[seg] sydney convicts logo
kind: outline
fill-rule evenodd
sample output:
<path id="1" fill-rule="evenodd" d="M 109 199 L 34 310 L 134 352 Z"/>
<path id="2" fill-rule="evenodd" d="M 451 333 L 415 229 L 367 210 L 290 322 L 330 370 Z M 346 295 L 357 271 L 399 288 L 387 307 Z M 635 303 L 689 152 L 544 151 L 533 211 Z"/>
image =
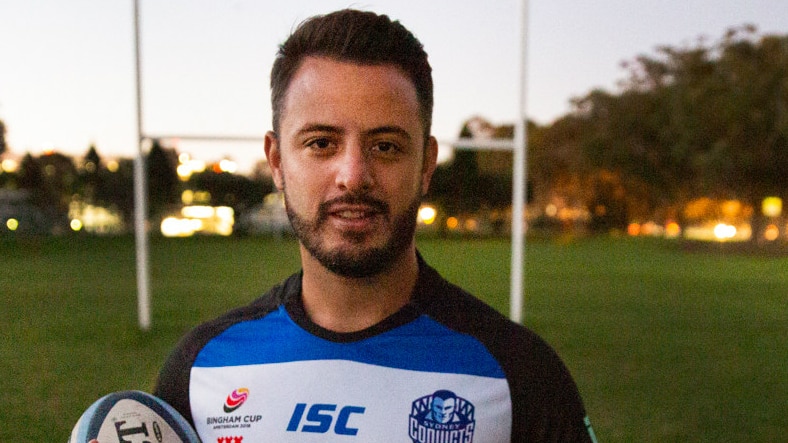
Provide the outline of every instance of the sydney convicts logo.
<path id="1" fill-rule="evenodd" d="M 475 427 L 474 406 L 467 400 L 457 396 L 454 392 L 447 390 L 439 390 L 413 401 L 409 423 L 409 436 L 413 443 L 468 442 L 472 442 Z"/>
<path id="2" fill-rule="evenodd" d="M 224 408 L 223 408 L 226 413 L 230 413 L 236 410 L 243 405 L 243 404 L 247 399 L 250 391 L 246 388 L 239 388 L 236 389 L 228 395 L 225 401 Z"/>

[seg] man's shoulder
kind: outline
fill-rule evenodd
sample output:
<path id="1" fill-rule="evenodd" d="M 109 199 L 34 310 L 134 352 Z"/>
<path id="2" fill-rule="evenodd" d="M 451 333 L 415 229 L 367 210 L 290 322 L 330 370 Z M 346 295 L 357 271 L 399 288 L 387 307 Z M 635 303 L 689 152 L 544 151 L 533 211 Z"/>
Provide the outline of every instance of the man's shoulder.
<path id="1" fill-rule="evenodd" d="M 422 290 L 428 293 L 418 295 L 423 301 L 424 313 L 455 331 L 473 336 L 482 343 L 499 363 L 509 382 L 516 414 L 529 413 L 539 414 L 549 411 L 556 416 L 564 417 L 566 413 L 574 417 L 574 421 L 582 423 L 584 411 L 575 383 L 568 369 L 554 348 L 536 332 L 511 320 L 467 291 L 445 280 L 432 269 L 428 269 Z M 517 420 L 516 427 L 523 426 L 523 421 Z"/>
<path id="2" fill-rule="evenodd" d="M 537 333 L 525 326 L 514 322 L 494 308 L 467 291 L 451 283 L 446 280 L 441 291 L 426 308 L 425 313 L 455 331 L 471 335 L 479 340 L 500 360 L 510 361 L 516 366 L 525 370 L 535 362 L 542 362 L 541 366 L 548 361 L 555 365 L 561 365 L 559 357 L 552 347 Z M 532 370 L 539 370 L 535 366 Z"/>
<path id="3" fill-rule="evenodd" d="M 523 342 L 536 341 L 542 341 L 533 331 L 512 321 L 507 317 L 491 306 L 466 290 L 444 279 L 435 269 L 425 265 L 422 273 L 419 286 L 415 295 L 416 301 L 424 311 L 428 315 L 452 329 L 475 336 L 485 341 L 498 339 L 504 337 Z"/>
<path id="4" fill-rule="evenodd" d="M 299 273 L 294 275 L 273 287 L 264 294 L 247 305 L 230 310 L 216 318 L 200 324 L 183 336 L 168 356 L 160 372 L 154 391 L 156 395 L 168 402 L 187 418 L 191 421 L 191 412 L 189 404 L 189 381 L 191 368 L 201 351 L 214 339 L 233 326 L 246 321 L 262 318 L 277 309 L 300 282 Z"/>
<path id="5" fill-rule="evenodd" d="M 261 318 L 276 310 L 284 302 L 296 279 L 300 282 L 299 274 L 294 274 L 279 284 L 275 285 L 261 296 L 246 305 L 234 308 L 215 318 L 199 324 L 182 337 L 172 354 L 181 354 L 185 360 L 192 360 L 206 344 L 229 328 L 240 323 Z"/>

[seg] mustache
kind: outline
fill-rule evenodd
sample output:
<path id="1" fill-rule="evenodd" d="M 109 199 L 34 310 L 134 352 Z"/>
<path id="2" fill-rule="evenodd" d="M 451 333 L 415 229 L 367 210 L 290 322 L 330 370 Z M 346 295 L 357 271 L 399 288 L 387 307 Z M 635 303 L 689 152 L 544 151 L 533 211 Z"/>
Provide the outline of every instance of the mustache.
<path id="1" fill-rule="evenodd" d="M 383 201 L 366 194 L 347 194 L 322 202 L 318 207 L 318 220 L 320 221 L 324 220 L 328 217 L 332 207 L 339 204 L 352 205 L 362 205 L 370 207 L 376 212 L 388 214 L 390 208 L 388 204 Z"/>

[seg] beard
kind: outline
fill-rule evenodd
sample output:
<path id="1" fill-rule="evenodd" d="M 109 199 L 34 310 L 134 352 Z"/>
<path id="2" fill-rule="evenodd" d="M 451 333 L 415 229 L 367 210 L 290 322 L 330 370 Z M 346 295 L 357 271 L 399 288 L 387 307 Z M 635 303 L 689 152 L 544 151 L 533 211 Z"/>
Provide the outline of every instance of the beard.
<path id="1" fill-rule="evenodd" d="M 314 220 L 310 220 L 297 213 L 288 202 L 286 187 L 284 191 L 286 212 L 295 234 L 306 250 L 330 271 L 338 275 L 351 278 L 363 278 L 377 275 L 392 268 L 394 264 L 410 246 L 415 234 L 418 210 L 421 202 L 419 191 L 403 213 L 392 215 L 388 204 L 370 196 L 349 194 L 319 204 L 317 216 Z M 389 229 L 389 235 L 382 245 L 366 247 L 363 245 L 369 234 L 352 232 L 339 234 L 351 245 L 333 248 L 329 248 L 324 241 L 324 226 L 329 217 L 329 208 L 336 203 L 368 205 L 383 217 L 385 223 Z"/>

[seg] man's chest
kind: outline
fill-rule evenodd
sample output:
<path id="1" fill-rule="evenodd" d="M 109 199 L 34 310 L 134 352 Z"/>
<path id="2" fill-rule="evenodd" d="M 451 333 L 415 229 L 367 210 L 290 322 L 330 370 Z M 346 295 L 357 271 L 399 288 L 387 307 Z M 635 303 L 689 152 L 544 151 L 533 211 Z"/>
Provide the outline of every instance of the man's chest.
<path id="1" fill-rule="evenodd" d="M 508 383 L 497 361 L 482 344 L 472 337 L 457 333 L 424 316 L 406 324 L 362 340 L 343 342 L 315 337 L 291 321 L 283 309 L 262 319 L 237 324 L 212 340 L 201 350 L 191 370 L 189 385 L 190 406 L 196 429 L 204 442 L 230 443 L 275 441 L 280 442 L 431 442 L 509 442 L 511 424 L 511 401 Z"/>
<path id="2" fill-rule="evenodd" d="M 508 385 L 505 379 L 462 374 L 417 371 L 386 367 L 345 360 L 310 360 L 281 363 L 192 369 L 190 388 L 191 407 L 196 429 L 204 442 L 230 443 L 275 441 L 280 442 L 376 442 L 500 442 L 509 440 L 511 423 L 511 407 Z"/>

